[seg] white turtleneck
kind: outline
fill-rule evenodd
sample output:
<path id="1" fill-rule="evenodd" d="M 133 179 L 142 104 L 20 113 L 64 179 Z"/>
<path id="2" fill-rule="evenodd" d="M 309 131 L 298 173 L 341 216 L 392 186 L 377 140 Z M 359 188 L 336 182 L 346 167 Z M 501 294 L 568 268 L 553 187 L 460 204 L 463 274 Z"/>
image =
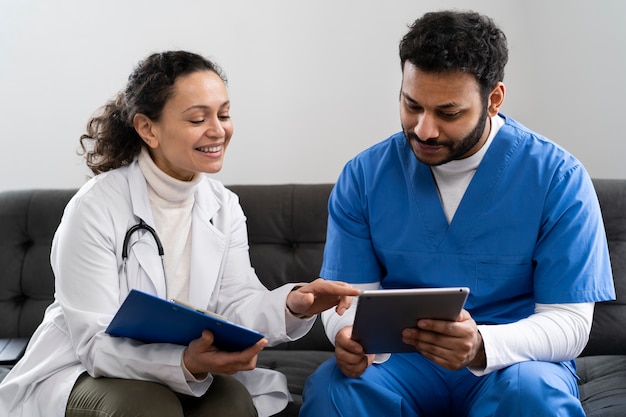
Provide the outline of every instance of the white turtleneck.
<path id="1" fill-rule="evenodd" d="M 164 253 L 164 263 L 166 282 L 167 298 L 187 302 L 189 297 L 189 279 L 190 271 L 192 210 L 194 203 L 194 193 L 203 176 L 195 175 L 190 182 L 182 181 L 169 176 L 156 166 L 146 148 L 142 148 L 138 161 L 139 166 L 147 182 L 148 188 L 148 195 L 151 205 L 156 230 L 162 242 Z"/>
<path id="2" fill-rule="evenodd" d="M 443 165 L 430 167 L 435 178 L 444 212 L 449 223 L 451 222 L 463 196 L 476 171 L 493 140 L 499 130 L 504 123 L 503 119 L 496 115 L 491 118 L 491 130 L 485 143 L 478 152 L 467 158 L 451 161 Z"/>

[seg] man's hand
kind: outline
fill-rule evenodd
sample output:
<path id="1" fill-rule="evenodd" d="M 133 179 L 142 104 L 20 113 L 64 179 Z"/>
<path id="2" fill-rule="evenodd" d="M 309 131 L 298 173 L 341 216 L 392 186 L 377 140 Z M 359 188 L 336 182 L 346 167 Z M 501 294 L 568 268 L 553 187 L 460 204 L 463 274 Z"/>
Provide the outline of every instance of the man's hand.
<path id="1" fill-rule="evenodd" d="M 337 365 L 344 375 L 355 378 L 361 376 L 365 371 L 373 362 L 374 358 L 374 354 L 365 354 L 362 345 L 351 339 L 352 330 L 352 326 L 348 326 L 341 329 L 337 334 L 335 338 L 335 352 Z"/>
<path id="2" fill-rule="evenodd" d="M 183 362 L 188 371 L 192 373 L 197 378 L 202 379 L 209 373 L 219 373 L 231 375 L 239 371 L 250 370 L 255 369 L 258 354 L 268 343 L 267 339 L 262 339 L 252 346 L 241 352 L 233 352 L 221 351 L 213 345 L 214 339 L 213 333 L 208 330 L 204 330 L 201 337 L 190 342 L 183 354 Z"/>
<path id="3" fill-rule="evenodd" d="M 449 370 L 457 370 L 468 366 L 479 368 L 486 368 L 486 360 L 483 341 L 475 322 L 467 310 L 462 310 L 457 321 L 453 322 L 441 320 L 422 319 L 417 321 L 417 329 L 413 328 L 404 329 L 402 334 L 403 342 L 412 345 L 428 359 Z"/>
<path id="4" fill-rule="evenodd" d="M 286 301 L 288 309 L 294 314 L 305 316 L 312 316 L 328 309 L 336 306 L 336 312 L 341 315 L 350 307 L 352 301 L 352 297 L 359 295 L 360 291 L 344 282 L 330 281 L 319 278 L 308 284 L 299 287 L 289 293 Z"/>

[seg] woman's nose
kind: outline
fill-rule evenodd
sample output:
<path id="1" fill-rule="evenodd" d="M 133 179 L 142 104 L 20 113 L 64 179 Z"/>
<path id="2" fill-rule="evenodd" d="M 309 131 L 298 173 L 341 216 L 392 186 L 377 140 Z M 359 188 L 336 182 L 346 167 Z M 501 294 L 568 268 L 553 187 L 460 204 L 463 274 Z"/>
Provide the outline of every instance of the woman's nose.
<path id="1" fill-rule="evenodd" d="M 217 117 L 211 118 L 205 133 L 206 137 L 214 138 L 218 137 L 219 139 L 225 135 L 225 130 L 220 119 Z"/>

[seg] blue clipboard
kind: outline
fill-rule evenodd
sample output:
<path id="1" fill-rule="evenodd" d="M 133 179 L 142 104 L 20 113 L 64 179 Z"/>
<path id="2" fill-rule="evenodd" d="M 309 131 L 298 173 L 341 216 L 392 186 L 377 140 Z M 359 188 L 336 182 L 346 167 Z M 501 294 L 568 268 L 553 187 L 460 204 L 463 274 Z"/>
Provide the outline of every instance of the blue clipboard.
<path id="1" fill-rule="evenodd" d="M 214 335 L 214 345 L 223 351 L 241 351 L 251 346 L 264 337 L 264 335 L 216 316 L 210 315 L 196 309 L 157 297 L 138 290 L 132 289 L 105 331 L 112 336 L 132 338 L 147 343 L 170 343 L 182 345 L 187 345 L 193 340 L 199 338 L 205 329 L 211 330 Z"/>

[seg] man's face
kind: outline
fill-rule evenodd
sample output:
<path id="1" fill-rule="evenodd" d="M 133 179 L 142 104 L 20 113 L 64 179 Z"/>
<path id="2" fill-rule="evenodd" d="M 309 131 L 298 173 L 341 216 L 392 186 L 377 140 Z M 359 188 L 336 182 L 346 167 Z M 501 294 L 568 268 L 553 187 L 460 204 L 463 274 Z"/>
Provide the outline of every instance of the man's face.
<path id="1" fill-rule="evenodd" d="M 404 66 L 402 85 L 400 96 L 400 114 L 402 127 L 406 138 L 417 159 L 425 164 L 433 166 L 468 157 L 478 151 L 484 145 L 489 133 L 487 103 L 482 102 L 479 85 L 473 75 L 460 72 L 440 73 L 424 72 L 407 61 Z"/>

